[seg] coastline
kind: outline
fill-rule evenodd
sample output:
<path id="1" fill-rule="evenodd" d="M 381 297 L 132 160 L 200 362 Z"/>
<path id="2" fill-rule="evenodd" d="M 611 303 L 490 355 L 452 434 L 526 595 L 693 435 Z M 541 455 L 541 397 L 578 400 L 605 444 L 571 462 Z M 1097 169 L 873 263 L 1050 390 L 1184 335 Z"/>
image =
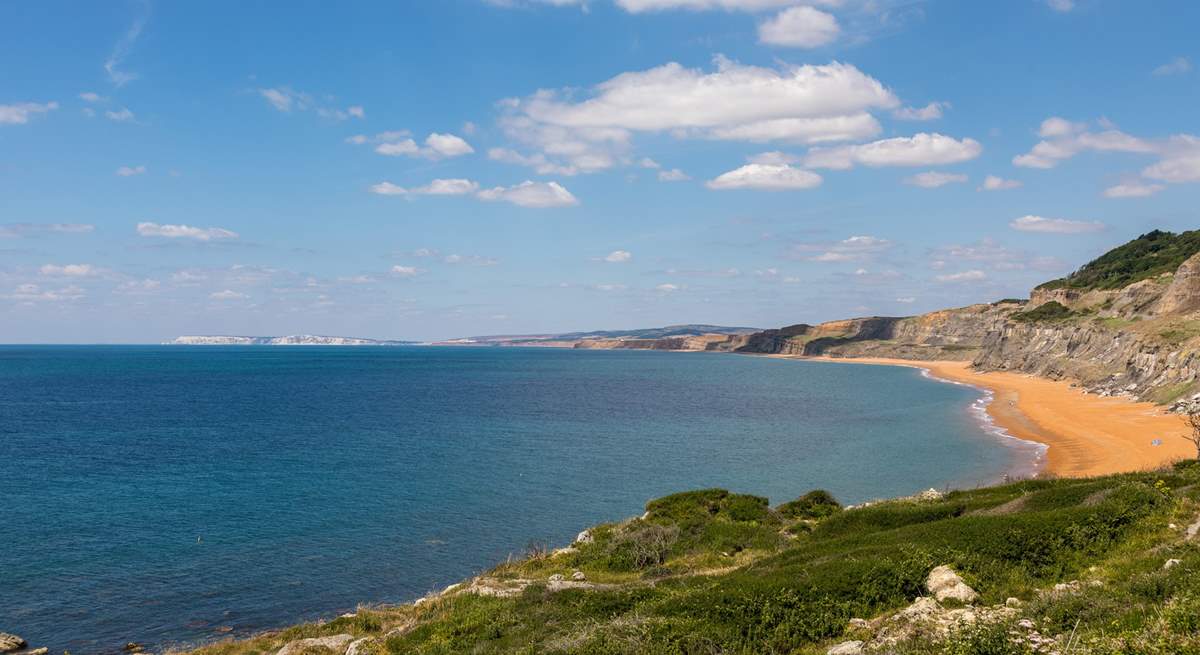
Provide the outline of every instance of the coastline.
<path id="1" fill-rule="evenodd" d="M 1190 444 L 1183 437 L 1188 431 L 1184 417 L 1165 412 L 1159 405 L 1116 397 L 1103 397 L 1088 393 L 1068 383 L 1013 372 L 982 372 L 971 369 L 968 361 L 927 361 L 874 358 L 799 357 L 771 355 L 779 358 L 848 364 L 901 366 L 920 369 L 936 379 L 976 387 L 992 396 L 985 413 L 1007 436 L 1046 446 L 1042 473 L 1063 477 L 1084 477 L 1149 470 L 1195 455 Z"/>

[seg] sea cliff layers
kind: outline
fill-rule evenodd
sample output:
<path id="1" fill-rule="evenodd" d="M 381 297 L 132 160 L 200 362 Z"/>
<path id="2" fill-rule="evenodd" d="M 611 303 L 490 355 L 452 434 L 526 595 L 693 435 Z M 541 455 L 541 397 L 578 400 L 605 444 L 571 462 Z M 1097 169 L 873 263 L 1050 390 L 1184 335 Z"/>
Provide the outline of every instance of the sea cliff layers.
<path id="1" fill-rule="evenodd" d="M 1019 371 L 1049 378 L 1071 380 L 1098 394 L 1127 396 L 1182 408 L 1200 400 L 1200 247 L 1200 231 L 1177 234 L 1153 231 L 1107 253 L 1066 278 L 1048 282 L 1031 291 L 1029 300 L 1011 299 L 907 317 L 865 317 L 811 325 L 799 324 L 773 330 L 687 340 L 634 340 L 604 347 L 716 351 L 783 355 L 971 361 L 977 369 Z"/>

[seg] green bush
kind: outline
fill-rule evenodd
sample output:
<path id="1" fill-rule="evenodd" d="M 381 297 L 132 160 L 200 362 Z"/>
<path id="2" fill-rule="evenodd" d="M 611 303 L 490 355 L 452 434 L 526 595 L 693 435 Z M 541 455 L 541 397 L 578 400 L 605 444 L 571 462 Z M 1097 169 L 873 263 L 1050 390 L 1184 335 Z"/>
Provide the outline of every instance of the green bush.
<path id="1" fill-rule="evenodd" d="M 1010 319 L 1017 322 L 1044 322 L 1062 320 L 1072 317 L 1076 314 L 1067 307 L 1056 301 L 1050 301 L 1030 310 L 1015 313 L 1010 316 Z"/>
<path id="2" fill-rule="evenodd" d="M 827 491 L 818 489 L 809 492 L 800 498 L 781 505 L 777 510 L 785 519 L 815 519 L 824 518 L 842 510 L 840 503 Z"/>
<path id="3" fill-rule="evenodd" d="M 1116 248 L 1093 260 L 1065 278 L 1050 281 L 1040 285 L 1039 289 L 1069 288 L 1082 290 L 1095 289 L 1118 289 L 1135 282 L 1165 273 L 1173 272 L 1188 258 L 1200 251 L 1200 230 L 1177 234 L 1158 230 L 1154 230 Z"/>

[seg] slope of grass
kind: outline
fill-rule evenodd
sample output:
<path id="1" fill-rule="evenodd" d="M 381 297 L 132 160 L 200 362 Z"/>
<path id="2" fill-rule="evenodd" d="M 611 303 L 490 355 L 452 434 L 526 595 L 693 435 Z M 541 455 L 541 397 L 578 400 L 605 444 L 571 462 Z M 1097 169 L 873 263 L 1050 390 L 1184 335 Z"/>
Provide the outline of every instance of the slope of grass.
<path id="1" fill-rule="evenodd" d="M 824 653 L 829 644 L 854 635 L 849 619 L 876 617 L 906 606 L 925 592 L 923 583 L 932 567 L 949 564 L 992 605 L 1011 597 L 1023 600 L 1021 615 L 1036 620 L 1043 634 L 1068 636 L 1094 653 L 1200 653 L 1200 549 L 1167 524 L 1186 525 L 1196 519 L 1200 468 L 1189 464 L 1162 471 L 1089 479 L 1033 480 L 949 494 L 935 501 L 899 500 L 844 510 L 825 492 L 815 492 L 772 510 L 762 498 L 713 489 L 680 494 L 649 502 L 644 517 L 590 529 L 590 540 L 558 555 L 541 552 L 503 564 L 483 577 L 491 581 L 521 581 L 524 589 L 505 598 L 456 590 L 415 605 L 360 611 L 356 617 L 201 648 L 196 655 L 241 655 L 268 653 L 301 636 L 348 633 L 371 638 L 359 653 L 471 654 L 725 654 Z M 1033 652 L 1006 637 L 1010 625 L 983 624 L 961 630 L 948 639 L 926 635 L 896 646 L 897 653 L 1000 654 Z M 1094 581 L 1070 593 L 1044 593 L 1055 584 L 1077 579 Z M 554 581 L 578 571 L 588 580 L 567 588 Z M 1167 557 L 1182 560 L 1178 567 L 1162 568 Z"/>
<path id="2" fill-rule="evenodd" d="M 1135 282 L 1165 273 L 1174 272 L 1186 259 L 1200 251 L 1200 230 L 1177 233 L 1154 230 L 1108 252 L 1085 265 L 1067 277 L 1047 282 L 1037 288 L 1042 289 L 1068 288 L 1081 290 L 1100 289 L 1118 289 Z"/>

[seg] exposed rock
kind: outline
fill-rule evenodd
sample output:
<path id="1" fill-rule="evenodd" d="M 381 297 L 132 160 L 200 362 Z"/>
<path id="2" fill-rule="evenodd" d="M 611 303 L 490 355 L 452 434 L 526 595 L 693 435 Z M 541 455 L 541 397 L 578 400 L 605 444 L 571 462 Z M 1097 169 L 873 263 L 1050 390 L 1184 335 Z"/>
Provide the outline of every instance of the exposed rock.
<path id="1" fill-rule="evenodd" d="M 954 600 L 966 603 L 972 603 L 978 599 L 978 593 L 964 582 L 950 567 L 942 565 L 935 568 L 931 571 L 926 581 L 926 586 L 937 601 L 942 602 L 949 600 Z"/>
<path id="2" fill-rule="evenodd" d="M 366 644 L 372 641 L 370 637 L 364 637 L 350 643 L 344 654 L 347 655 L 363 655 L 365 652 Z"/>
<path id="3" fill-rule="evenodd" d="M 1182 560 L 1173 558 L 1167 560 L 1162 567 L 1164 570 L 1168 570 L 1182 564 Z"/>
<path id="4" fill-rule="evenodd" d="M 936 502 L 944 499 L 944 495 L 936 489 L 932 488 L 915 495 L 916 500 L 924 502 Z"/>
<path id="5" fill-rule="evenodd" d="M 561 582 L 566 578 L 561 574 L 554 574 L 549 577 L 549 581 L 553 583 L 554 582 Z"/>
<path id="6" fill-rule="evenodd" d="M 344 653 L 347 647 L 354 639 L 353 635 L 345 634 L 324 637 L 303 639 L 291 642 L 279 650 L 275 655 L 299 655 L 308 649 L 327 648 L 337 653 Z"/>
<path id="7" fill-rule="evenodd" d="M 577 571 L 572 572 L 571 579 L 574 581 L 586 581 L 586 575 L 581 571 Z"/>
<path id="8" fill-rule="evenodd" d="M 578 534 L 574 541 L 574 544 L 588 544 L 593 543 L 594 539 L 593 535 L 591 534 L 590 530 L 584 530 Z"/>
<path id="9" fill-rule="evenodd" d="M 1022 603 L 1018 598 L 1010 597 L 1005 600 L 1005 607 L 1012 608 L 1017 608 L 1021 607 Z"/>
<path id="10" fill-rule="evenodd" d="M 1159 301 L 1155 311 L 1159 314 L 1180 314 L 1200 309 L 1200 253 L 1186 260 L 1176 271 L 1170 284 Z"/>
<path id="11" fill-rule="evenodd" d="M 870 629 L 872 625 L 871 622 L 861 618 L 851 618 L 848 623 L 848 630 Z"/>
<path id="12" fill-rule="evenodd" d="M 0 653 L 7 653 L 16 651 L 26 646 L 26 641 L 22 638 L 13 634 L 0 632 Z"/>
<path id="13" fill-rule="evenodd" d="M 142 651 L 144 647 L 140 644 L 133 642 L 128 642 L 123 648 L 124 651 L 134 653 L 138 653 Z"/>
<path id="14" fill-rule="evenodd" d="M 863 647 L 865 642 L 859 641 L 847 641 L 838 644 L 827 650 L 827 655 L 862 655 L 864 652 Z"/>
<path id="15" fill-rule="evenodd" d="M 22 651 L 17 655 L 48 655 L 49 651 L 48 647 L 39 647 L 39 648 Z"/>

